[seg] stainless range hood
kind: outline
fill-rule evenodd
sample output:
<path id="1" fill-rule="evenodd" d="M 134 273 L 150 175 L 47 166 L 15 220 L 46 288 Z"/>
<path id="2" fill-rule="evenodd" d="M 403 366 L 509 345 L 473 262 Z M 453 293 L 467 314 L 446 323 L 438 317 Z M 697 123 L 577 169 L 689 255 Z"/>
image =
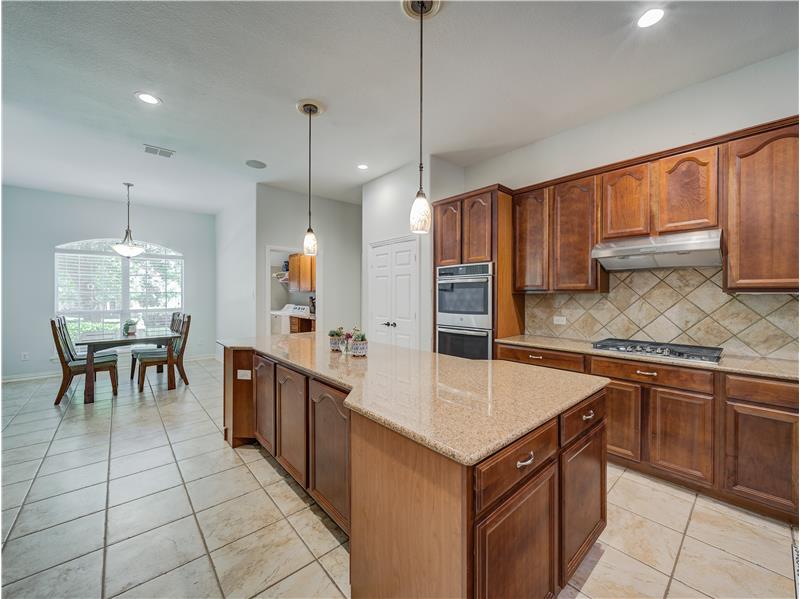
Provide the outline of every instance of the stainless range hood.
<path id="1" fill-rule="evenodd" d="M 722 265 L 721 239 L 721 229 L 709 230 L 670 234 L 656 237 L 646 237 L 611 240 L 595 245 L 590 255 L 599 261 L 605 269 L 611 271 L 674 267 L 706 267 Z"/>

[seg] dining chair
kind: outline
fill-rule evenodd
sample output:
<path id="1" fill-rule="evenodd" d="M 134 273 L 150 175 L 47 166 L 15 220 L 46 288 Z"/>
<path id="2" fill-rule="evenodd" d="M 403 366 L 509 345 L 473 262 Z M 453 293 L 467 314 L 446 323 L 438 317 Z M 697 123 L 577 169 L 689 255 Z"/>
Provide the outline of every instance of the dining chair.
<path id="1" fill-rule="evenodd" d="M 77 348 L 75 345 L 68 328 L 66 318 L 64 315 L 60 315 L 56 317 L 59 322 L 65 338 L 69 352 L 74 359 L 86 359 L 86 348 Z M 118 356 L 118 351 L 112 348 L 111 348 L 95 352 L 95 361 L 98 357 L 105 356 Z"/>
<path id="2" fill-rule="evenodd" d="M 62 327 L 60 319 L 50 319 L 52 333 L 62 371 L 62 381 L 55 400 L 54 405 L 58 405 L 72 382 L 75 376 L 86 373 L 86 358 L 77 358 L 71 353 L 67 339 L 66 327 Z M 117 354 L 94 357 L 94 371 L 108 371 L 110 376 L 113 395 L 117 395 Z"/>
<path id="3" fill-rule="evenodd" d="M 162 348 L 151 344 L 135 345 L 131 347 L 131 360 L 130 379 L 133 380 L 138 356 L 139 353 L 148 352 Z M 170 331 L 174 333 L 180 333 L 181 325 L 183 316 L 181 312 L 177 311 L 171 314 Z M 160 367 L 158 371 L 162 371 Z"/>
<path id="4" fill-rule="evenodd" d="M 180 375 L 185 384 L 188 385 L 189 381 L 185 370 L 183 361 L 188 339 L 189 332 L 191 321 L 191 315 L 183 315 L 181 321 L 180 336 L 172 340 L 173 355 L 175 364 Z M 138 379 L 139 387 L 139 391 L 143 392 L 147 366 L 162 366 L 166 365 L 168 360 L 166 347 L 156 350 L 140 351 L 137 357 L 139 364 L 139 375 Z"/>

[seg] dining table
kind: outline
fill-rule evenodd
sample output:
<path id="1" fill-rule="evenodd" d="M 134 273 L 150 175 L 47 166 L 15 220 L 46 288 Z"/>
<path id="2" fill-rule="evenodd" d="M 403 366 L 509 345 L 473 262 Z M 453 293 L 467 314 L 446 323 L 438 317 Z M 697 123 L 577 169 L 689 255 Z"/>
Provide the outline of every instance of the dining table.
<path id="1" fill-rule="evenodd" d="M 95 352 L 110 348 L 143 344 L 152 344 L 158 346 L 166 346 L 167 360 L 167 387 L 170 391 L 176 388 L 175 373 L 175 358 L 172 341 L 181 334 L 171 331 L 169 327 L 146 329 L 138 333 L 125 335 L 121 331 L 117 332 L 91 333 L 84 335 L 76 342 L 76 346 L 86 346 L 86 365 L 84 399 L 84 403 L 94 403 L 94 356 Z"/>

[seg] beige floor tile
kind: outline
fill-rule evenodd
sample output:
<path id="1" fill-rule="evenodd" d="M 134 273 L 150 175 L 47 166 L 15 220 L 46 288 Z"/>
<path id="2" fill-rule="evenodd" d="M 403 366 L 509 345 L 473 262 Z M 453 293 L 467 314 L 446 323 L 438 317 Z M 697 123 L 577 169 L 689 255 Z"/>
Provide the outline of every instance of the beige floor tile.
<path id="1" fill-rule="evenodd" d="M 202 511 L 197 514 L 199 524 L 209 550 L 213 550 L 284 518 L 284 516 L 262 488 Z"/>
<path id="2" fill-rule="evenodd" d="M 32 482 L 31 480 L 25 480 L 25 481 L 3 485 L 1 489 L 2 497 L 2 509 L 8 509 L 20 506 L 22 503 L 31 486 Z"/>
<path id="3" fill-rule="evenodd" d="M 271 457 L 260 459 L 247 463 L 248 467 L 262 486 L 266 486 L 283 479 L 289 476 L 287 472 Z"/>
<path id="4" fill-rule="evenodd" d="M 210 553 L 224 593 L 226 597 L 250 597 L 312 562 L 313 556 L 287 521 L 282 520 Z"/>
<path id="5" fill-rule="evenodd" d="M 32 480 L 42 460 L 36 460 L 23 462 L 10 466 L 4 466 L 2 469 L 2 484 L 5 485 Z"/>
<path id="6" fill-rule="evenodd" d="M 241 465 L 244 463 L 234 449 L 229 448 L 225 448 L 216 451 L 186 459 L 177 463 L 186 482 L 187 482 L 224 471 Z"/>
<path id="7" fill-rule="evenodd" d="M 200 511 L 255 490 L 261 487 L 246 467 L 243 465 L 236 468 L 219 473 L 187 483 L 187 489 L 195 511 Z"/>
<path id="8" fill-rule="evenodd" d="M 137 434 L 129 434 L 122 436 L 112 434 L 111 447 L 111 459 L 169 444 L 168 436 L 162 431 L 145 435 Z"/>
<path id="9" fill-rule="evenodd" d="M 607 507 L 607 526 L 599 540 L 648 565 L 667 575 L 671 574 L 678 552 L 682 538 L 682 534 L 609 503 Z"/>
<path id="10" fill-rule="evenodd" d="M 712 597 L 727 598 L 768 598 L 773 599 L 794 597 L 794 585 L 792 580 L 687 536 L 683 544 L 674 575 L 676 579 Z"/>
<path id="11" fill-rule="evenodd" d="M 282 512 L 287 516 L 303 509 L 312 504 L 313 500 L 294 480 L 288 479 L 282 479 L 274 483 L 268 485 L 264 488 Z"/>
<path id="12" fill-rule="evenodd" d="M 693 491 L 672 483 L 653 477 L 639 473 L 630 469 L 626 469 L 623 475 L 624 479 L 647 486 L 654 490 L 669 494 L 682 499 L 693 500 L 696 495 Z"/>
<path id="13" fill-rule="evenodd" d="M 33 483 L 27 501 L 29 502 L 36 501 L 103 482 L 107 480 L 107 462 L 99 462 L 45 476 L 38 476 Z"/>
<path id="14" fill-rule="evenodd" d="M 179 519 L 191 514 L 191 508 L 184 487 L 181 485 L 113 507 L 108 510 L 107 533 L 107 543 L 112 544 Z"/>
<path id="15" fill-rule="evenodd" d="M 167 432 L 171 443 L 178 443 L 190 439 L 214 433 L 221 433 L 212 421 L 206 417 L 206 422 L 194 423 L 185 426 L 177 427 Z"/>
<path id="16" fill-rule="evenodd" d="M 44 476 L 57 473 L 62 471 L 89 465 L 107 460 L 109 451 L 107 446 L 101 445 L 88 448 L 46 457 L 43 461 L 39 476 Z"/>
<path id="17" fill-rule="evenodd" d="M 19 463 L 38 459 L 43 457 L 48 447 L 48 443 L 42 443 L 34 445 L 6 450 L 2 451 L 1 463 L 3 468 Z"/>
<path id="18" fill-rule="evenodd" d="M 167 445 L 112 459 L 110 466 L 110 478 L 113 479 L 161 466 L 173 463 L 174 460 L 171 448 Z"/>
<path id="19" fill-rule="evenodd" d="M 114 506 L 181 484 L 180 474 L 176 465 L 174 463 L 109 481 L 109 506 Z"/>
<path id="20" fill-rule="evenodd" d="M 611 463 L 608 463 L 607 468 L 607 479 L 606 486 L 609 491 L 617 481 L 622 475 L 626 469 Z"/>
<path id="21" fill-rule="evenodd" d="M 55 455 L 90 447 L 103 446 L 107 446 L 109 442 L 109 431 L 99 433 L 93 433 L 68 437 L 69 438 L 57 439 L 52 442 L 48 451 L 48 455 Z"/>
<path id="22" fill-rule="evenodd" d="M 675 579 L 672 579 L 665 599 L 702 599 L 708 596 Z"/>
<path id="23" fill-rule="evenodd" d="M 318 505 L 314 504 L 287 517 L 289 521 L 312 552 L 316 558 L 327 553 L 347 540 L 347 536 Z"/>
<path id="24" fill-rule="evenodd" d="M 562 589 L 558 596 L 558 599 L 588 599 L 588 597 L 582 593 L 577 589 L 569 585 Z"/>
<path id="25" fill-rule="evenodd" d="M 569 583 L 588 596 L 594 598 L 662 598 L 666 589 L 669 577 L 611 547 L 598 542 L 591 549 Z"/>
<path id="26" fill-rule="evenodd" d="M 210 434 L 180 442 L 172 445 L 175 455 L 178 460 L 182 460 L 213 451 L 229 447 L 220 432 L 217 431 Z"/>
<path id="27" fill-rule="evenodd" d="M 23 504 L 15 525 L 9 538 L 16 538 L 28 534 L 105 509 L 106 495 L 106 482 L 95 485 L 39 501 Z"/>
<path id="28" fill-rule="evenodd" d="M 627 471 L 616 483 L 608 494 L 608 502 L 638 514 L 682 533 L 688 521 L 693 503 L 693 496 L 681 497 L 666 490 L 643 484 L 626 478 Z"/>
<path id="29" fill-rule="evenodd" d="M 103 435 L 107 437 L 109 433 L 111 424 L 111 417 L 108 415 L 100 418 L 84 419 L 66 419 L 62 421 L 55 435 L 55 440 L 65 439 L 77 436 L 88 435 Z"/>
<path id="30" fill-rule="evenodd" d="M 96 551 L 6 586 L 2 590 L 3 598 L 8 599 L 30 599 L 38 597 L 59 597 L 88 599 L 101 597 L 102 565 L 103 558 L 102 551 Z"/>
<path id="31" fill-rule="evenodd" d="M 4 542 L 18 513 L 21 508 L 10 508 L 2 511 L 2 515 L 0 515 L 0 519 L 2 522 L 2 541 Z"/>
<path id="32" fill-rule="evenodd" d="M 39 431 L 48 430 L 54 433 L 59 423 L 60 419 L 35 420 L 27 422 L 13 422 L 3 429 L 3 436 L 12 436 L 35 432 Z M 5 405 L 2 410 L 5 411 Z"/>
<path id="33" fill-rule="evenodd" d="M 133 588 L 117 596 L 120 599 L 151 599 L 165 597 L 172 599 L 221 599 L 222 595 L 213 570 L 208 557 L 203 556 L 169 572 Z"/>
<path id="34" fill-rule="evenodd" d="M 112 596 L 165 573 L 177 567 L 187 563 L 203 555 L 205 551 L 194 517 L 190 516 L 110 546 L 106 549 L 105 587 L 107 596 Z"/>
<path id="35" fill-rule="evenodd" d="M 37 431 L 13 435 L 7 433 L 7 431 L 3 431 L 2 446 L 4 450 L 18 448 L 45 442 L 49 442 L 53 436 L 52 430 L 40 430 Z"/>
<path id="36" fill-rule="evenodd" d="M 251 445 L 245 445 L 239 447 L 235 450 L 245 463 L 248 463 L 262 459 L 267 455 L 266 451 L 262 449 L 260 445 L 256 444 Z"/>
<path id="37" fill-rule="evenodd" d="M 105 515 L 101 512 L 90 515 L 7 542 L 2 554 L 2 573 L 4 585 L 93 551 L 102 548 Z"/>
<path id="38" fill-rule="evenodd" d="M 338 599 L 343 596 L 336 586 L 326 574 L 323 568 L 317 562 L 313 562 L 262 592 L 258 597 L 279 598 L 320 599 Z"/>
<path id="39" fill-rule="evenodd" d="M 337 547 L 328 553 L 318 559 L 320 563 L 335 582 L 337 586 L 344 596 L 349 599 L 351 595 L 350 578 L 350 555 L 346 544 Z"/>

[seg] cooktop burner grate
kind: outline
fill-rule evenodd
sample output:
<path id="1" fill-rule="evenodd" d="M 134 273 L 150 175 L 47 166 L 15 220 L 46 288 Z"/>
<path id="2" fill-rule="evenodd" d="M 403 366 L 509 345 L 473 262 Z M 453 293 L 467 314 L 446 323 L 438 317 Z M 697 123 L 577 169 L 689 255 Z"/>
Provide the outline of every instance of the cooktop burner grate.
<path id="1" fill-rule="evenodd" d="M 716 363 L 720 361 L 722 349 L 715 347 L 699 346 L 641 341 L 633 339 L 616 339 L 611 338 L 597 341 L 592 344 L 595 349 L 599 349 L 639 355 L 649 355 L 657 357 L 665 357 Z"/>

